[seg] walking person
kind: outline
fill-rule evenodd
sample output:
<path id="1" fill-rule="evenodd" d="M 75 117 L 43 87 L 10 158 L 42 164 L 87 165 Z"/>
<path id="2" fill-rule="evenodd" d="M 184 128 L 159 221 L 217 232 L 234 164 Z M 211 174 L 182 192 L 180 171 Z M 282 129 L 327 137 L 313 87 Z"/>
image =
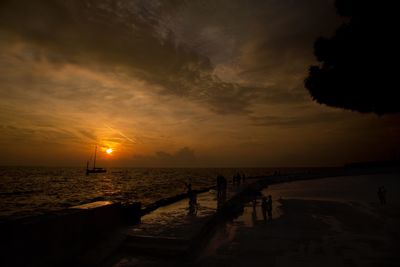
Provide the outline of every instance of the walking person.
<path id="1" fill-rule="evenodd" d="M 385 205 L 386 203 L 386 190 L 384 186 L 380 186 L 377 193 L 381 205 Z"/>
<path id="2" fill-rule="evenodd" d="M 226 197 L 227 189 L 227 180 L 226 178 L 222 176 L 221 181 L 221 195 L 224 201 L 225 201 Z"/>
<path id="3" fill-rule="evenodd" d="M 268 204 L 267 199 L 264 195 L 264 197 L 262 197 L 262 200 L 261 205 L 263 218 L 266 223 L 267 219 L 267 214 Z"/>
<path id="4" fill-rule="evenodd" d="M 194 193 L 192 189 L 192 183 L 190 178 L 189 178 L 187 183 L 185 183 L 186 188 L 187 190 L 187 194 L 189 201 L 189 214 L 193 214 L 194 212 Z"/>
<path id="5" fill-rule="evenodd" d="M 238 171 L 236 175 L 237 185 L 240 185 L 241 183 L 241 176 L 239 172 Z"/>
<path id="6" fill-rule="evenodd" d="M 218 175 L 217 178 L 217 209 L 220 210 L 224 203 L 225 203 L 226 199 L 227 181 L 225 177 L 221 175 Z"/>
<path id="7" fill-rule="evenodd" d="M 197 213 L 198 208 L 197 199 L 197 193 L 193 191 L 192 192 L 192 193 L 189 199 L 189 215 L 196 215 Z"/>
<path id="8" fill-rule="evenodd" d="M 385 205 L 386 205 L 386 190 L 384 186 L 382 186 L 382 191 L 381 189 L 382 193 L 382 204 Z"/>
<path id="9" fill-rule="evenodd" d="M 220 198 L 222 190 L 222 176 L 220 175 L 217 176 L 217 182 L 216 180 L 217 186 L 217 198 Z"/>
<path id="10" fill-rule="evenodd" d="M 272 196 L 270 195 L 268 196 L 267 207 L 268 219 L 271 220 L 272 218 Z"/>
<path id="11" fill-rule="evenodd" d="M 185 183 L 186 188 L 187 190 L 187 194 L 189 198 L 190 199 L 192 195 L 193 191 L 192 190 L 192 183 L 190 178 L 189 178 L 187 183 Z"/>
<path id="12" fill-rule="evenodd" d="M 255 210 L 257 205 L 257 193 L 255 192 L 254 191 L 252 203 L 253 205 L 253 210 Z"/>

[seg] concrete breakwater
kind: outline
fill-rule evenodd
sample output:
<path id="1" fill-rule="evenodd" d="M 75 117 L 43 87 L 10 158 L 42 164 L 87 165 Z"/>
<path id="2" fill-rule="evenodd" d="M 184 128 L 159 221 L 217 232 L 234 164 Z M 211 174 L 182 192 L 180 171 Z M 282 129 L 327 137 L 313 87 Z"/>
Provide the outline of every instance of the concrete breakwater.
<path id="1" fill-rule="evenodd" d="M 119 203 L 112 203 L 104 201 L 99 201 L 75 207 L 45 215 L 37 216 L 4 222 L 0 226 L 0 232 L 1 240 L 0 249 L 3 266 L 65 266 L 81 255 L 86 250 L 104 238 L 112 230 L 127 224 L 131 224 L 139 221 L 141 210 L 140 203 L 123 204 Z"/>
<path id="2" fill-rule="evenodd" d="M 165 206 L 184 199 L 188 197 L 187 193 L 183 193 L 168 198 L 164 198 L 157 201 L 147 206 L 142 208 L 141 213 L 142 216 L 151 212 L 163 206 Z M 212 189 L 215 189 L 215 186 L 209 186 L 211 187 L 201 188 L 203 189 L 193 190 L 193 191 L 198 194 L 206 192 Z"/>
<path id="3" fill-rule="evenodd" d="M 80 261 L 80 258 L 92 247 L 109 239 L 109 235 L 119 235 L 118 231 L 129 225 L 133 225 L 139 223 L 142 216 L 156 209 L 187 198 L 187 194 L 185 193 L 167 198 L 161 199 L 143 208 L 140 202 L 128 203 L 115 203 L 108 201 L 97 201 L 42 215 L 33 216 L 0 222 L 0 234 L 2 241 L 0 247 L 2 262 L 7 266 L 68 266 Z M 193 190 L 199 193 L 208 191 L 214 187 L 208 187 L 197 190 Z"/>
<path id="4" fill-rule="evenodd" d="M 219 198 L 214 190 L 203 194 L 199 194 L 199 198 L 200 214 L 192 215 L 188 212 L 188 202 L 178 201 L 181 204 L 176 203 L 168 204 L 166 208 L 162 208 L 150 213 L 142 218 L 142 223 L 138 226 L 134 226 L 127 231 L 127 238 L 121 247 L 118 258 L 104 266 L 111 266 L 118 265 L 118 262 L 129 262 L 130 258 L 140 257 L 144 257 L 148 260 L 157 262 L 162 265 L 163 262 L 173 262 L 179 259 L 179 264 L 190 265 L 202 252 L 221 225 L 223 225 L 227 220 L 232 219 L 239 215 L 243 209 L 244 204 L 257 195 L 264 188 L 270 184 L 291 181 L 294 179 L 307 179 L 309 174 L 279 175 L 260 177 L 248 177 L 245 183 L 236 186 L 229 184 L 228 191 L 225 198 Z"/>

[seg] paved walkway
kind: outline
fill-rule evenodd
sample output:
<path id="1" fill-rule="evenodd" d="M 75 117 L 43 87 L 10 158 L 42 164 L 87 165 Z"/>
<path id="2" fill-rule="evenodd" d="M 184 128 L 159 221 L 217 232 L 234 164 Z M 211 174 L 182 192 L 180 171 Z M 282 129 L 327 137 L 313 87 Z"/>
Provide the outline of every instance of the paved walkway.
<path id="1" fill-rule="evenodd" d="M 216 213 L 218 205 L 217 192 L 213 190 L 197 195 L 198 208 L 196 214 L 189 215 L 189 203 L 188 198 L 157 209 L 141 218 L 141 223 L 130 228 L 127 232 L 130 236 L 137 235 L 172 238 L 179 238 L 190 239 L 203 225 L 203 224 L 208 218 Z M 233 187 L 228 185 L 226 202 L 238 191 L 243 187 Z"/>
<path id="2" fill-rule="evenodd" d="M 190 215 L 188 198 L 157 209 L 142 217 L 140 224 L 128 228 L 125 231 L 126 238 L 118 255 L 117 255 L 104 266 L 112 266 L 116 267 L 127 266 L 157 266 L 161 256 L 163 265 L 168 265 L 168 259 L 176 263 L 176 257 L 182 256 L 189 248 L 194 237 L 198 235 L 208 221 L 216 214 L 218 206 L 217 193 L 214 189 L 200 194 L 197 196 L 198 210 L 195 215 Z M 232 198 L 238 192 L 248 185 L 248 183 L 238 187 L 228 185 L 226 201 Z"/>
<path id="3" fill-rule="evenodd" d="M 226 223 L 210 242 L 210 246 L 204 253 L 203 261 L 197 265 L 210 267 L 219 266 L 331 266 L 397 266 L 400 258 L 398 252 L 399 248 L 400 198 L 396 197 L 400 191 L 400 185 L 398 175 L 392 174 L 374 175 L 335 177 L 316 180 L 300 181 L 269 186 L 261 192 L 264 196 L 271 195 L 274 201 L 273 216 L 272 220 L 265 222 L 262 216 L 259 202 L 254 210 L 251 203 L 247 203 L 241 216 Z M 391 196 L 390 201 L 386 206 L 379 205 L 375 190 L 383 184 L 390 188 Z"/>

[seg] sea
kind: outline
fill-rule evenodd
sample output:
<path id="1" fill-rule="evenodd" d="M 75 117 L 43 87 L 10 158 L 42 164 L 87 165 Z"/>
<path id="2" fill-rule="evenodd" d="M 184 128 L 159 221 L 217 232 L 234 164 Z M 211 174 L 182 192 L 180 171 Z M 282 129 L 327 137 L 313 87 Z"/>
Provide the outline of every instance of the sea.
<path id="1" fill-rule="evenodd" d="M 236 172 L 244 173 L 247 177 L 267 176 L 276 171 L 287 173 L 302 172 L 309 170 L 305 168 L 174 168 L 116 168 L 108 169 L 106 173 L 92 174 L 86 176 L 85 169 L 70 167 L 0 167 L 0 221 L 15 218 L 44 214 L 82 204 L 103 200 L 118 202 L 141 202 L 144 207 L 160 199 L 184 193 L 186 189 L 185 184 L 190 180 L 194 189 L 201 189 L 214 185 L 218 174 L 224 175 L 229 181 Z"/>

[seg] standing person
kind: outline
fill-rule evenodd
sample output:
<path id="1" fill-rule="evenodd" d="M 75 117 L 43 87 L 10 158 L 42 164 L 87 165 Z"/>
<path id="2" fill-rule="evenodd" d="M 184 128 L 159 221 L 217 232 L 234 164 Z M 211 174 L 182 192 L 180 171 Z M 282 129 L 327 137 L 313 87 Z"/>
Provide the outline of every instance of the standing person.
<path id="1" fill-rule="evenodd" d="M 253 195 L 252 204 L 253 210 L 255 210 L 256 209 L 257 203 L 256 195 L 255 194 Z"/>
<path id="2" fill-rule="evenodd" d="M 187 194 L 189 198 L 191 197 L 192 193 L 192 185 L 191 178 L 189 178 L 187 183 L 185 183 L 186 188 L 187 190 Z"/>
<path id="3" fill-rule="evenodd" d="M 385 186 L 380 186 L 377 193 L 381 205 L 385 205 L 386 203 L 386 191 L 384 187 Z"/>
<path id="4" fill-rule="evenodd" d="M 255 226 L 257 222 L 257 212 L 255 206 L 253 206 L 252 214 L 251 219 L 252 217 L 252 225 Z"/>
<path id="5" fill-rule="evenodd" d="M 227 180 L 226 178 L 222 176 L 221 180 L 221 184 L 222 196 L 225 200 L 226 197 L 227 185 Z"/>
<path id="6" fill-rule="evenodd" d="M 377 194 L 379 201 L 381 205 L 383 204 L 382 191 L 382 187 L 381 185 L 378 189 Z"/>
<path id="7" fill-rule="evenodd" d="M 218 199 L 220 197 L 222 188 L 221 189 L 222 185 L 222 177 L 221 175 L 217 175 L 217 195 Z"/>
<path id="8" fill-rule="evenodd" d="M 382 191 L 381 189 L 382 193 L 382 204 L 385 205 L 386 203 L 386 190 L 384 186 L 382 186 Z"/>
<path id="9" fill-rule="evenodd" d="M 198 208 L 197 199 L 197 193 L 193 191 L 192 190 L 191 198 L 190 196 L 189 203 L 189 214 L 192 215 L 196 215 L 197 213 Z"/>
<path id="10" fill-rule="evenodd" d="M 267 199 L 264 195 L 264 197 L 262 197 L 261 207 L 262 209 L 262 213 L 264 221 L 267 221 L 267 214 L 268 204 Z"/>
<path id="11" fill-rule="evenodd" d="M 271 221 L 272 217 L 272 196 L 270 195 L 269 194 L 268 198 L 267 207 L 268 217 Z"/>
<path id="12" fill-rule="evenodd" d="M 191 205 L 193 197 L 192 182 L 190 178 L 189 178 L 187 183 L 185 183 L 185 184 L 187 191 L 187 195 L 189 199 L 189 207 L 191 207 Z"/>
<path id="13" fill-rule="evenodd" d="M 242 182 L 244 185 L 246 177 L 244 173 L 242 173 Z"/>
<path id="14" fill-rule="evenodd" d="M 217 199 L 217 209 L 220 210 L 220 209 L 223 205 L 224 204 L 226 199 L 226 195 L 227 181 L 225 177 L 221 175 L 218 175 L 217 180 L 217 186 L 218 190 Z"/>
<path id="15" fill-rule="evenodd" d="M 257 202 L 257 196 L 256 192 L 254 192 L 253 197 L 252 203 L 253 205 L 253 210 L 257 209 L 256 208 Z"/>

